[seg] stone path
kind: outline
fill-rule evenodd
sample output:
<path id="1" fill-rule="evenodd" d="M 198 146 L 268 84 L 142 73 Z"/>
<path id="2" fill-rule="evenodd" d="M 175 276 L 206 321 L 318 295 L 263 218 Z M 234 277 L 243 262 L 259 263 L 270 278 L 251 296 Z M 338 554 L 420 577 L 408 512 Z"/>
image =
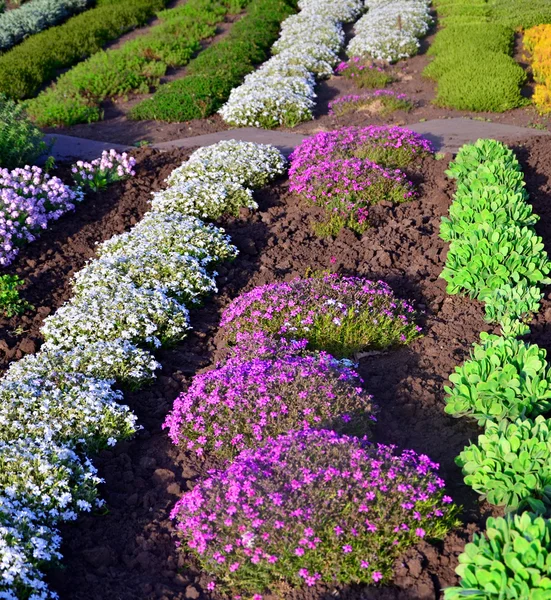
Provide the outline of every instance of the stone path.
<path id="1" fill-rule="evenodd" d="M 482 138 L 491 138 L 501 140 L 518 140 L 525 138 L 551 134 L 551 132 L 496 123 L 462 118 L 432 120 L 407 126 L 432 141 L 437 151 L 454 153 L 464 144 Z M 151 147 L 163 150 L 175 148 L 204 146 L 210 145 L 222 140 L 234 139 L 276 145 L 286 156 L 307 136 L 290 132 L 274 131 L 252 128 L 240 128 L 220 132 L 155 144 Z M 59 161 L 76 159 L 89 160 L 99 157 L 103 150 L 114 148 L 119 152 L 130 149 L 122 145 L 96 141 L 64 135 L 47 134 L 46 139 L 54 142 L 51 154 Z"/>

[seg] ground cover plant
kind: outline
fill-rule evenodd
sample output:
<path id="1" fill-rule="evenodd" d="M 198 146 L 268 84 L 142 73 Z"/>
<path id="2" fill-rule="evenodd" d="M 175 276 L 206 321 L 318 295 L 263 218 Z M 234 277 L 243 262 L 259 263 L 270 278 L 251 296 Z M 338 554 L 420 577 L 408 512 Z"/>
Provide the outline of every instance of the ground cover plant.
<path id="1" fill-rule="evenodd" d="M 391 90 L 377 89 L 370 93 L 361 95 L 355 94 L 341 96 L 329 102 L 329 114 L 337 116 L 342 116 L 351 112 L 363 111 L 375 113 L 386 116 L 397 110 L 410 111 L 413 107 L 413 103 L 409 100 L 407 95 L 395 92 Z"/>
<path id="2" fill-rule="evenodd" d="M 347 55 L 356 56 L 394 63 L 401 59 L 415 55 L 419 49 L 419 39 L 427 33 L 432 23 L 432 19 L 429 12 L 430 0 L 393 0 L 382 2 L 367 2 L 368 11 L 354 26 L 354 35 L 347 47 Z"/>
<path id="3" fill-rule="evenodd" d="M 1 475 L 9 482 L 8 494 L 0 493 L 0 593 L 8 597 L 31 597 L 47 600 L 57 597 L 44 583 L 41 571 L 47 564 L 60 559 L 60 539 L 56 528 L 62 518 L 74 518 L 77 512 L 88 511 L 95 506 L 96 480 L 90 470 L 85 486 L 81 485 L 83 469 L 87 468 L 87 454 L 113 445 L 136 432 L 136 417 L 122 403 L 122 392 L 113 388 L 115 378 L 136 388 L 150 381 L 158 364 L 144 346 L 158 345 L 162 341 L 183 337 L 189 328 L 187 306 L 174 298 L 190 303 L 197 300 L 197 294 L 213 291 L 212 272 L 217 262 L 236 255 L 223 230 L 182 213 L 150 212 L 134 229 L 102 244 L 99 250 L 100 258 L 89 263 L 74 279 L 75 298 L 46 320 L 43 330 L 46 341 L 40 352 L 12 364 L 0 382 L 0 441 L 9 446 L 13 455 Z M 284 158 L 278 153 L 279 161 L 274 160 L 275 148 L 243 143 L 243 159 L 239 160 L 239 141 L 231 144 L 233 163 L 225 163 L 228 180 L 237 179 L 253 185 L 276 175 L 266 156 L 279 165 L 284 165 Z M 218 156 L 215 147 L 202 152 L 197 162 L 212 179 L 225 180 L 215 167 L 228 157 L 227 142 Z M 46 511 L 51 485 L 50 472 L 56 475 L 61 501 Z M 42 466 L 44 477 L 31 482 L 21 478 L 27 470 L 33 470 L 47 459 L 52 462 Z M 256 147 L 259 156 L 247 172 L 246 156 Z M 50 453 L 42 460 L 41 447 L 34 451 L 35 443 L 47 443 Z M 104 168 L 116 173 L 113 155 Z M 173 264 L 179 255 L 187 270 Z M 66 483 L 72 477 L 70 490 L 65 493 Z M 209 173 L 207 156 L 214 167 Z M 260 163 L 266 164 L 265 173 L 261 172 Z"/>
<path id="4" fill-rule="evenodd" d="M 338 64 L 335 69 L 335 73 L 349 79 L 353 79 L 355 86 L 359 88 L 378 89 L 383 88 L 394 81 L 393 75 L 375 63 L 357 56 L 353 56 L 347 61 L 343 61 Z"/>
<path id="5" fill-rule="evenodd" d="M 360 435 L 366 434 L 375 415 L 371 397 L 361 388 L 362 380 L 356 372 L 325 352 L 313 354 L 304 351 L 307 341 L 299 343 L 282 340 L 270 342 L 261 332 L 254 335 L 239 335 L 233 356 L 217 368 L 195 377 L 189 389 L 174 401 L 174 405 L 164 424 L 173 442 L 201 456 L 208 451 L 224 457 L 232 457 L 247 448 L 256 448 L 269 438 L 297 429 L 324 428 Z M 241 348 L 248 345 L 257 356 L 245 358 Z M 257 348 L 272 345 L 269 352 L 257 353 Z"/>
<path id="6" fill-rule="evenodd" d="M 523 40 L 526 47 L 531 53 L 531 66 L 536 85 L 534 91 L 533 100 L 538 110 L 542 113 L 551 113 L 551 25 L 545 24 L 531 28 L 525 32 Z"/>
<path id="7" fill-rule="evenodd" d="M 393 346 L 406 344 L 419 335 L 421 328 L 414 323 L 415 312 L 410 304 L 395 297 L 389 286 L 383 282 L 375 282 L 359 277 L 346 277 L 332 274 L 316 277 L 297 278 L 289 282 L 279 282 L 261 286 L 236 298 L 225 310 L 222 316 L 221 325 L 230 341 L 235 342 L 238 334 L 247 332 L 262 331 L 277 336 L 308 339 L 310 349 L 327 351 L 339 358 L 348 356 L 365 349 L 386 349 Z"/>
<path id="8" fill-rule="evenodd" d="M 436 57 L 426 68 L 424 74 L 439 83 L 435 103 L 442 106 L 464 110 L 501 112 L 531 103 L 520 91 L 527 80 L 526 72 L 512 58 L 515 29 L 522 29 L 551 21 L 551 9 L 547 3 L 540 0 L 493 2 L 482 1 L 474 5 L 463 0 L 436 0 L 434 4 L 444 26 L 437 34 L 433 46 L 428 51 Z"/>
<path id="9" fill-rule="evenodd" d="M 10 10 L 0 15 L 0 50 L 5 51 L 30 35 L 37 33 L 64 20 L 69 16 L 85 9 L 91 5 L 90 0 L 30 0 L 17 9 Z"/>
<path id="10" fill-rule="evenodd" d="M 551 585 L 549 552 L 551 548 L 551 522 L 547 519 L 527 513 L 509 518 L 488 518 L 485 535 L 474 534 L 473 541 L 466 546 L 464 553 L 460 555 L 457 571 L 461 578 L 461 586 L 445 589 L 445 600 L 456 600 L 466 597 L 477 599 L 497 600 L 504 596 L 516 600 L 523 598 L 543 599 L 548 596 Z"/>
<path id="11" fill-rule="evenodd" d="M 338 61 L 338 54 L 344 43 L 343 22 L 350 22 L 357 18 L 363 9 L 362 3 L 354 0 L 324 0 L 320 3 L 309 0 L 299 0 L 300 14 L 290 16 L 282 23 L 280 37 L 272 48 L 273 57 L 265 63 L 256 71 L 247 76 L 243 84 L 232 91 L 226 103 L 218 112 L 229 125 L 262 127 L 269 129 L 280 125 L 292 127 L 303 121 L 313 118 L 315 77 L 329 77 Z"/>
<path id="12" fill-rule="evenodd" d="M 144 24 L 166 5 L 166 0 L 127 0 L 122 3 L 118 0 L 97 0 L 95 7 L 69 19 L 66 23 L 48 29 L 30 37 L 17 46 L 0 56 L 0 88 L 4 94 L 13 99 L 22 99 L 34 97 L 43 85 L 49 82 L 58 74 L 59 70 L 69 67 L 101 50 L 106 43 L 117 38 L 127 31 Z"/>
<path id="13" fill-rule="evenodd" d="M 314 231 L 320 236 L 337 235 L 344 226 L 358 233 L 365 231 L 369 226 L 369 207 L 383 201 L 398 203 L 406 201 L 414 196 L 413 184 L 406 174 L 398 168 L 410 165 L 415 159 L 430 154 L 431 147 L 428 141 L 408 130 L 397 127 L 383 127 L 372 126 L 365 128 L 350 127 L 328 132 L 322 132 L 302 142 L 290 156 L 291 166 L 289 171 L 290 189 L 310 202 L 323 208 L 326 215 L 323 221 L 314 223 Z"/>
<path id="14" fill-rule="evenodd" d="M 519 244 L 506 265 L 495 263 L 484 254 L 497 250 L 504 259 L 510 251 L 505 244 L 484 247 L 478 243 L 488 234 L 492 244 L 499 240 L 499 230 L 518 233 L 517 241 L 534 239 L 532 226 L 536 219 L 531 211 L 523 207 L 527 200 L 520 166 L 513 152 L 501 143 L 490 140 L 479 140 L 476 144 L 463 147 L 447 173 L 458 179 L 457 210 L 450 209 L 450 218 L 443 219 L 441 235 L 451 241 L 448 261 L 457 242 L 471 246 L 475 266 L 470 275 L 459 279 L 465 289 L 481 286 L 480 298 L 490 307 L 486 318 L 500 322 L 504 336 L 481 334 L 482 344 L 474 346 L 472 358 L 449 377 L 454 387 L 445 388 L 448 394 L 446 411 L 455 416 L 471 416 L 484 426 L 484 432 L 460 453 L 455 462 L 462 468 L 465 482 L 490 503 L 518 513 L 528 510 L 548 517 L 551 494 L 548 469 L 550 448 L 549 423 L 542 414 L 549 412 L 548 372 L 545 350 L 518 340 L 515 336 L 526 333 L 528 320 L 538 308 L 541 295 L 538 284 L 545 277 L 547 257 L 541 244 Z M 474 538 L 460 557 L 456 571 L 460 578 L 460 586 L 447 589 L 444 596 L 449 600 L 467 596 L 477 598 L 545 598 L 551 586 L 544 563 L 549 544 L 546 534 L 549 521 L 526 511 L 522 516 L 509 514 L 505 519 L 488 519 L 485 534 Z M 523 269 L 523 264 L 533 264 L 528 270 L 532 274 L 542 264 L 542 270 L 532 281 Z M 474 215 L 495 213 L 486 223 Z M 469 199 L 469 185 L 475 183 L 474 193 Z M 526 224 L 522 228 L 516 225 L 518 219 Z M 473 231 L 479 233 L 475 242 Z"/>
<path id="15" fill-rule="evenodd" d="M 247 3 L 245 15 L 233 25 L 228 35 L 223 39 L 209 46 L 189 63 L 185 77 L 160 86 L 152 98 L 145 100 L 134 106 L 129 117 L 137 120 L 152 119 L 176 122 L 205 117 L 216 112 L 228 98 L 232 89 L 265 58 L 270 46 L 277 37 L 281 22 L 297 9 L 294 0 L 252 0 Z"/>
<path id="16" fill-rule="evenodd" d="M 2 274 L 4 275 L 0 275 L 0 310 L 5 316 L 10 317 L 17 314 L 22 314 L 32 306 L 20 296 L 19 290 L 25 282 L 16 275 Z"/>
<path id="17" fill-rule="evenodd" d="M 435 473 L 435 465 L 426 457 L 407 451 L 397 455 L 390 446 L 364 446 L 359 439 L 325 431 L 288 432 L 257 449 L 244 451 L 224 470 L 216 471 L 183 496 L 173 510 L 179 536 L 197 557 L 205 571 L 215 578 L 210 589 L 219 586 L 242 597 L 261 599 L 264 592 L 282 593 L 304 584 L 311 586 L 318 582 L 375 583 L 387 581 L 391 574 L 394 558 L 421 538 L 439 538 L 455 523 L 454 510 L 448 506 L 452 499 L 442 493 L 443 482 Z"/>
<path id="18" fill-rule="evenodd" d="M 168 68 L 184 66 L 201 48 L 201 42 L 215 34 L 217 25 L 223 20 L 225 15 L 239 13 L 246 1 L 228 0 L 193 0 L 182 6 L 162 11 L 157 14 L 161 22 L 142 35 L 117 48 L 98 52 L 57 79 L 56 83 L 27 104 L 27 110 L 35 122 L 42 126 L 59 125 L 69 126 L 77 123 L 98 121 L 104 116 L 101 104 L 104 100 L 124 97 L 129 93 L 146 93 L 159 85 L 160 78 L 165 74 Z"/>

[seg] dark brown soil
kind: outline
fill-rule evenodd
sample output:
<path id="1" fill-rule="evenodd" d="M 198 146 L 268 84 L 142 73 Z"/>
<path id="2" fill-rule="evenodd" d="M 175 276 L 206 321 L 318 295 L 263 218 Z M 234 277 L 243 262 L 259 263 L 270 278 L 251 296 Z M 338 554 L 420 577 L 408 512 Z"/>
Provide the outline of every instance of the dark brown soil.
<path id="1" fill-rule="evenodd" d="M 2 272 L 19 275 L 26 282 L 21 295 L 36 308 L 20 317 L 0 318 L 0 371 L 4 370 L 11 360 L 20 358 L 25 354 L 35 352 L 40 343 L 40 329 L 43 319 L 71 296 L 69 281 L 73 273 L 81 268 L 87 260 L 94 255 L 96 244 L 126 230 L 139 221 L 148 207 L 152 192 L 160 189 L 169 173 L 187 159 L 192 150 L 188 149 L 164 153 L 150 149 L 140 149 L 133 153 L 137 161 L 135 177 L 113 185 L 103 192 L 89 193 L 76 209 L 50 225 L 37 241 L 24 247 L 14 262 Z M 67 167 L 60 167 L 60 176 L 68 171 Z"/>
<path id="2" fill-rule="evenodd" d="M 186 388 L 195 373 L 211 365 L 224 349 L 223 337 L 217 329 L 221 310 L 239 293 L 260 284 L 304 274 L 306 268 L 335 270 L 387 280 L 399 295 L 412 299 L 423 312 L 424 336 L 406 349 L 361 357 L 359 369 L 381 409 L 375 434 L 376 440 L 424 452 L 440 463 L 450 493 L 464 508 L 464 525 L 436 546 L 420 543 L 397 563 L 394 585 L 382 588 L 356 586 L 336 590 L 319 587 L 290 594 L 290 600 L 438 599 L 443 588 L 455 583 L 457 557 L 473 532 L 483 527 L 485 517 L 498 512 L 480 503 L 464 484 L 453 459 L 478 432 L 474 425 L 445 416 L 443 385 L 455 366 L 463 361 L 480 331 L 492 330 L 483 320 L 482 305 L 468 299 L 446 295 L 444 282 L 438 278 L 444 263 L 447 246 L 437 237 L 440 219 L 447 211 L 454 188 L 444 175 L 450 155 L 441 160 L 425 160 L 418 171 L 420 198 L 403 206 L 380 206 L 374 215 L 374 227 L 361 237 L 344 230 L 336 239 L 320 240 L 313 235 L 308 222 L 319 214 L 289 193 L 286 180 L 258 194 L 260 211 L 222 222 L 241 252 L 236 262 L 220 269 L 220 293 L 191 315 L 194 333 L 183 343 L 158 355 L 164 367 L 155 385 L 143 391 L 125 394 L 126 400 L 139 417 L 144 429 L 134 440 L 102 453 L 95 461 L 107 483 L 102 488 L 109 514 L 83 516 L 77 523 L 63 527 L 65 567 L 50 573 L 50 581 L 63 600 L 157 600 L 195 598 L 222 599 L 203 590 L 207 579 L 195 569 L 192 558 L 176 552 L 168 512 L 179 497 L 206 467 L 172 445 L 160 427 L 175 397 Z M 551 209 L 547 199 L 551 190 L 551 141 L 542 137 L 517 147 L 536 212 L 543 216 L 538 228 L 551 251 Z M 551 350 L 551 300 L 546 298 L 534 325 L 531 339 Z"/>

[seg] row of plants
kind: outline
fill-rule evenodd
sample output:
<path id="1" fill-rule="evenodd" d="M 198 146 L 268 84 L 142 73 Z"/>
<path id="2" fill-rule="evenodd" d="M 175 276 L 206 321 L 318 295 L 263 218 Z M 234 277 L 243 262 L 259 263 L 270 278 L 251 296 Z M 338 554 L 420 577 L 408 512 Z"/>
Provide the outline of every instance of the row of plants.
<path id="1" fill-rule="evenodd" d="M 368 8 L 367 13 L 354 25 L 354 35 L 347 47 L 347 55 L 380 60 L 391 63 L 417 54 L 420 46 L 418 39 L 426 35 L 432 23 L 432 19 L 429 12 L 431 0 L 367 0 L 365 3 Z"/>
<path id="2" fill-rule="evenodd" d="M 551 7 L 546 0 L 506 0 L 500 3 L 488 0 L 435 0 L 434 4 L 437 10 L 441 27 L 428 52 L 436 58 L 424 69 L 424 75 L 439 84 L 435 101 L 437 105 L 463 110 L 500 112 L 531 103 L 520 91 L 527 80 L 526 71 L 512 58 L 515 31 L 529 28 L 539 24 L 551 22 Z"/>
<path id="3" fill-rule="evenodd" d="M 64 23 L 33 35 L 0 56 L 0 90 L 9 97 L 15 99 L 24 99 L 34 97 L 44 85 L 53 80 L 59 72 L 100 51 L 106 43 L 116 39 L 126 32 L 146 24 L 156 13 L 164 8 L 168 0 L 96 0 L 95 7 L 71 18 Z"/>
<path id="4" fill-rule="evenodd" d="M 220 465 L 185 493 L 172 510 L 183 553 L 192 553 L 211 580 L 205 588 L 231 594 L 234 600 L 262 600 L 263 596 L 286 598 L 294 587 L 360 583 L 371 585 L 391 581 L 394 561 L 408 548 L 422 539 L 441 538 L 456 522 L 457 511 L 437 474 L 437 465 L 426 456 L 367 441 L 367 436 L 379 409 L 365 390 L 350 358 L 362 350 L 383 350 L 407 344 L 421 334 L 412 305 L 397 298 L 386 283 L 364 278 L 321 273 L 256 287 L 234 299 L 222 313 L 220 327 L 228 348 L 225 358 L 209 371 L 196 375 L 187 390 L 177 398 L 164 424 L 174 445 L 200 457 L 215 457 Z M 379 140 L 381 153 L 400 163 L 406 153 L 399 143 L 391 148 L 384 137 Z M 306 142 L 306 152 L 315 150 Z"/>
<path id="5" fill-rule="evenodd" d="M 146 93 L 157 86 L 169 67 L 183 67 L 201 48 L 201 42 L 215 34 L 217 26 L 227 14 L 232 15 L 239 13 L 249 0 L 190 0 L 183 5 L 156 13 L 161 22 L 142 35 L 117 48 L 98 52 L 59 77 L 53 85 L 26 104 L 27 111 L 39 126 L 64 126 L 101 120 L 104 115 L 100 104 L 107 99 L 117 99 L 131 93 Z"/>
<path id="6" fill-rule="evenodd" d="M 296 11 L 296 0 L 250 0 L 247 4 L 245 15 L 233 25 L 227 36 L 210 45 L 188 64 L 185 76 L 172 82 L 161 85 L 152 97 L 142 101 L 133 107 L 129 114 L 130 118 L 137 120 L 153 119 L 174 122 L 203 118 L 215 113 L 228 98 L 232 89 L 241 83 L 246 75 L 252 72 L 255 65 L 265 60 L 271 45 L 277 38 L 281 22 Z"/>
<path id="7" fill-rule="evenodd" d="M 112 238 L 98 247 L 99 258 L 88 263 L 73 281 L 74 297 L 44 322 L 43 334 L 46 341 L 39 352 L 12 364 L 0 383 L 0 467 L 0 595 L 12 599 L 50 600 L 58 596 L 45 585 L 42 568 L 61 559 L 58 524 L 101 505 L 97 498 L 97 476 L 87 456 L 130 436 L 138 429 L 136 418 L 122 402 L 123 394 L 113 388 L 114 382 L 135 388 L 151 380 L 158 365 L 150 351 L 163 343 L 181 340 L 190 329 L 188 307 L 198 303 L 204 294 L 216 291 L 214 265 L 235 256 L 237 251 L 223 231 L 188 214 L 175 211 L 160 212 L 152 210 L 130 231 Z M 179 171 L 180 178 L 195 181 L 235 184 L 260 186 L 283 171 L 285 160 L 274 147 L 234 142 L 224 142 L 196 152 Z M 80 175 L 84 177 L 89 166 L 82 163 Z"/>
<path id="8" fill-rule="evenodd" d="M 227 102 L 220 108 L 219 113 L 228 124 L 235 126 L 250 126 L 272 128 L 281 125 L 292 127 L 305 120 L 313 119 L 312 110 L 315 105 L 315 78 L 329 77 L 338 61 L 338 55 L 344 44 L 344 33 L 341 24 L 356 20 L 363 10 L 363 3 L 358 0 L 326 0 L 322 2 L 311 0 L 299 0 L 300 13 L 289 17 L 283 22 L 278 40 L 272 47 L 272 57 L 258 69 L 246 77 L 242 85 L 232 90 Z"/>
<path id="9" fill-rule="evenodd" d="M 344 226 L 358 233 L 364 232 L 369 226 L 369 208 L 384 200 L 399 203 L 412 199 L 415 195 L 414 186 L 406 171 L 417 161 L 433 153 L 429 141 L 409 130 L 395 126 L 370 126 L 365 128 L 350 127 L 319 133 L 304 142 L 294 150 L 290 157 L 291 166 L 289 171 L 290 189 L 312 204 L 323 208 L 326 217 L 321 221 L 313 224 L 315 233 L 321 236 L 337 235 Z"/>
<path id="10" fill-rule="evenodd" d="M 472 419 L 485 429 L 476 442 L 467 446 L 455 460 L 463 472 L 465 483 L 492 505 L 506 507 L 507 516 L 488 519 L 485 534 L 476 534 L 459 559 L 460 586 L 446 589 L 446 600 L 466 597 L 490 599 L 546 598 L 551 590 L 551 564 L 545 559 L 551 548 L 549 522 L 542 517 L 549 515 L 550 491 L 551 428 L 543 415 L 551 408 L 550 374 L 545 350 L 517 338 L 529 331 L 527 323 L 539 306 L 542 284 L 548 281 L 549 261 L 532 227 L 538 219 L 527 200 L 521 168 L 513 152 L 504 144 L 491 140 L 480 140 L 473 144 L 462 146 L 447 174 L 457 179 L 457 190 L 447 218 L 442 219 L 441 237 L 451 243 L 442 277 L 448 280 L 448 293 L 465 293 L 486 303 L 487 320 L 501 324 L 502 335 L 481 334 L 481 342 L 473 346 L 471 357 L 450 376 L 451 387 L 446 387 L 446 413 Z"/>
<path id="11" fill-rule="evenodd" d="M 551 112 L 551 24 L 545 24 L 536 26 L 527 30 L 524 35 L 524 45 L 531 53 L 531 66 L 534 79 L 536 83 L 532 100 L 541 113 L 547 113 Z"/>
<path id="12" fill-rule="evenodd" d="M 91 0 L 31 0 L 18 8 L 0 14 L 0 50 L 4 52 L 30 35 L 37 33 L 62 21 L 68 17 L 87 8 L 91 4 Z"/>

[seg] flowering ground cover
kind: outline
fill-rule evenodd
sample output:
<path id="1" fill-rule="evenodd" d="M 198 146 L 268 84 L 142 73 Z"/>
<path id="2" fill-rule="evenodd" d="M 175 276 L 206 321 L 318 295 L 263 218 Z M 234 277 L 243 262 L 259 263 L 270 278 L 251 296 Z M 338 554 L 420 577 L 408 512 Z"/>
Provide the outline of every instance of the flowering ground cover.
<path id="1" fill-rule="evenodd" d="M 413 106 L 411 102 L 405 94 L 397 94 L 391 90 L 379 89 L 367 94 L 341 96 L 330 102 L 328 106 L 331 115 L 342 116 L 350 112 L 357 111 L 377 112 L 383 115 L 387 115 L 396 110 L 410 110 Z"/>
<path id="2" fill-rule="evenodd" d="M 551 24 L 545 24 L 536 26 L 527 30 L 524 36 L 524 43 L 527 48 L 532 54 L 531 65 L 534 77 L 537 83 L 535 87 L 533 100 L 538 110 L 543 113 L 547 113 L 551 112 L 551 52 L 550 48 L 551 28 Z"/>

